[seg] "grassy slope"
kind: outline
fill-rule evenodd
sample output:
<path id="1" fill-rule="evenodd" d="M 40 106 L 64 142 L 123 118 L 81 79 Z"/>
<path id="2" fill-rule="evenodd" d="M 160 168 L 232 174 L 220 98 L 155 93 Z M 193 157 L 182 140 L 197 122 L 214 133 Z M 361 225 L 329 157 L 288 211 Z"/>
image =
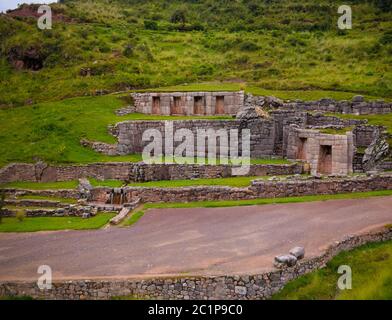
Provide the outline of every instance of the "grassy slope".
<path id="1" fill-rule="evenodd" d="M 366 245 L 349 252 L 341 253 L 328 263 L 326 268 L 317 271 L 301 277 L 287 284 L 284 289 L 273 297 L 273 299 L 299 299 L 303 300 L 310 299 L 314 300 L 318 299 L 359 300 L 378 299 L 392 300 L 392 241 L 385 243 L 379 243 Z M 337 288 L 337 284 L 338 278 L 342 275 L 337 273 L 337 270 L 340 265 L 347 265 L 351 267 L 352 271 L 352 289 L 342 291 Z"/>
<path id="2" fill-rule="evenodd" d="M 66 230 L 66 229 L 73 230 L 78 230 L 97 229 L 103 227 L 111 218 L 115 216 L 115 213 L 102 213 L 88 219 L 84 219 L 80 217 L 32 217 L 34 218 L 27 217 L 21 222 L 16 219 L 18 218 L 11 217 L 2 219 L 2 223 L 0 225 L 0 232 L 28 232 L 43 231 Z"/>
<path id="3" fill-rule="evenodd" d="M 121 90 L 128 88 L 147 88 L 215 80 L 238 80 L 252 84 L 261 93 L 274 92 L 281 96 L 309 99 L 335 94 L 348 99 L 355 92 L 375 96 L 392 97 L 391 44 L 382 40 L 384 33 L 392 29 L 391 13 L 378 11 L 375 7 L 365 2 L 351 3 L 355 16 L 353 29 L 345 32 L 337 31 L 336 26 L 338 1 L 285 0 L 271 3 L 255 1 L 167 1 L 163 0 L 141 1 L 76 0 L 67 1 L 68 5 L 53 5 L 76 20 L 67 24 L 55 22 L 52 31 L 37 31 L 35 19 L 23 21 L 0 17 L 0 32 L 3 56 L 0 60 L 0 77 L 5 80 L 0 83 L 0 104 L 17 105 L 31 99 L 35 102 L 55 100 L 77 95 L 89 94 L 98 89 Z M 43 71 L 35 72 L 13 70 L 4 57 L 12 47 L 19 46 L 26 48 L 32 45 L 40 47 L 47 57 Z M 174 10 L 185 7 L 187 25 L 202 25 L 203 31 L 175 31 L 176 26 L 169 22 Z M 81 67 L 90 67 L 94 75 L 87 77 L 80 76 Z M 157 30 L 147 30 L 144 23 L 153 20 L 157 23 Z M 131 49 L 127 53 L 125 49 L 128 45 Z"/>

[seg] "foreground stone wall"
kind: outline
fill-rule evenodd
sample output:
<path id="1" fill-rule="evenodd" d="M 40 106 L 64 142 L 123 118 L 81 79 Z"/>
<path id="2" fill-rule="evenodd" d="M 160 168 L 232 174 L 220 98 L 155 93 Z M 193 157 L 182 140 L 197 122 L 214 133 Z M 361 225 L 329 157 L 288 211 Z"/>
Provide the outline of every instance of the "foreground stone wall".
<path id="1" fill-rule="evenodd" d="M 269 272 L 246 275 L 200 276 L 162 277 L 128 280 L 90 280 L 54 281 L 52 290 L 40 290 L 35 282 L 28 282 L 6 281 L 0 282 L 0 296 L 29 296 L 39 299 L 72 299 L 76 300 L 93 299 L 108 299 L 119 296 L 128 296 L 141 299 L 169 299 L 174 300 L 183 299 L 187 300 L 228 299 L 253 300 L 268 299 L 275 293 L 279 292 L 289 281 L 310 272 L 323 267 L 329 261 L 340 252 L 351 250 L 367 243 L 392 240 L 392 229 L 384 228 L 383 229 L 365 234 L 350 236 L 332 245 L 322 254 L 316 257 L 303 259 L 293 267 L 286 267 L 282 269 L 275 269 Z"/>
<path id="2" fill-rule="evenodd" d="M 96 163 L 84 165 L 66 165 L 62 166 L 48 165 L 42 169 L 39 175 L 34 174 L 38 169 L 36 168 L 37 164 L 12 164 L 0 169 L 0 183 L 19 181 L 41 182 L 68 181 L 83 178 L 94 178 L 100 180 L 143 181 L 172 180 L 202 178 L 211 178 L 232 177 L 232 166 L 228 165 L 198 165 L 162 164 L 126 163 L 117 162 L 119 163 Z M 271 165 L 257 164 L 250 166 L 249 176 L 280 175 L 290 175 L 303 173 L 303 164 L 299 163 Z M 39 163 L 38 166 L 43 167 Z"/>
<path id="3" fill-rule="evenodd" d="M 132 96 L 134 101 L 134 105 L 137 112 L 148 114 L 173 115 L 209 115 L 230 114 L 234 115 L 243 107 L 244 101 L 244 94 L 243 90 L 238 92 L 180 92 L 162 93 L 133 93 Z"/>
<path id="4" fill-rule="evenodd" d="M 226 200 L 238 200 L 264 198 L 299 196 L 359 192 L 381 190 L 388 190 L 392 189 L 392 172 L 373 176 L 361 176 L 321 179 L 310 178 L 306 179 L 278 180 L 267 181 L 263 180 L 253 180 L 250 187 L 240 188 L 217 186 L 209 186 L 170 188 L 136 187 L 126 187 L 123 189 L 129 202 L 138 199 L 142 202 L 184 202 L 203 201 Z M 94 188 L 91 192 L 91 200 L 104 203 L 110 202 L 110 198 L 111 188 L 99 187 L 101 188 Z"/>

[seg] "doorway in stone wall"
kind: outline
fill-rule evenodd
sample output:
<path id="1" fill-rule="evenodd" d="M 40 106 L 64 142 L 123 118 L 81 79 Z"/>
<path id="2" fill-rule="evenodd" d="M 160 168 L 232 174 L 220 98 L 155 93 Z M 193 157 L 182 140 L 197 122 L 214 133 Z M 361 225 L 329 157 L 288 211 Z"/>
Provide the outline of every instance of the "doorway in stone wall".
<path id="1" fill-rule="evenodd" d="M 181 97 L 173 97 L 173 99 L 170 112 L 172 116 L 173 115 L 179 115 L 183 114 L 183 111 L 181 105 Z"/>
<path id="2" fill-rule="evenodd" d="M 296 159 L 303 160 L 307 160 L 306 154 L 307 140 L 309 139 L 305 138 L 299 138 L 297 153 Z"/>
<path id="3" fill-rule="evenodd" d="M 153 97 L 152 106 L 152 114 L 159 114 L 161 113 L 160 108 L 161 110 L 160 105 L 160 97 Z"/>
<path id="4" fill-rule="evenodd" d="M 224 100 L 224 96 L 217 96 L 216 99 L 215 114 L 225 114 Z"/>
<path id="5" fill-rule="evenodd" d="M 319 155 L 318 166 L 318 173 L 327 175 L 332 174 L 332 146 L 330 145 L 320 145 Z"/>
<path id="6" fill-rule="evenodd" d="M 205 115 L 205 108 L 204 101 L 203 97 L 199 96 L 195 96 L 194 99 L 194 114 L 199 115 Z"/>

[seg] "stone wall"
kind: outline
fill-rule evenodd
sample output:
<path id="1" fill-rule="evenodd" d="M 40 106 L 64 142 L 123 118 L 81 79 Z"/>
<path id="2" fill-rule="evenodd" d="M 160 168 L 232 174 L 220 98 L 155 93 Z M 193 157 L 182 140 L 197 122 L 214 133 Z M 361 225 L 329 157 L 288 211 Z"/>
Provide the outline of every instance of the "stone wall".
<path id="1" fill-rule="evenodd" d="M 63 181 L 68 181 L 83 178 L 94 178 L 100 180 L 142 181 L 171 180 L 198 178 L 212 178 L 231 177 L 233 167 L 229 165 L 206 165 L 158 164 L 129 163 L 96 163 L 84 165 L 66 165 L 62 166 L 48 165 L 42 171 L 40 175 L 30 174 L 36 171 L 36 165 L 32 164 L 11 164 L 5 167 L 0 170 L 0 183 L 19 181 L 44 182 Z M 248 176 L 277 175 L 286 175 L 299 174 L 303 172 L 303 165 L 299 163 L 271 165 L 257 164 L 250 166 Z"/>
<path id="2" fill-rule="evenodd" d="M 209 115 L 230 114 L 234 115 L 243 107 L 244 99 L 244 94 L 243 90 L 238 92 L 182 92 L 160 93 L 133 93 L 134 105 L 137 112 L 148 114 L 175 115 Z"/>
<path id="3" fill-rule="evenodd" d="M 380 126 L 361 125 L 357 125 L 353 130 L 355 146 L 358 147 L 367 147 L 375 140 L 373 139 L 377 139 L 380 134 L 384 131 L 384 128 Z"/>
<path id="4" fill-rule="evenodd" d="M 298 159 L 306 161 L 311 165 L 311 173 L 314 175 L 318 174 L 337 175 L 346 175 L 353 172 L 354 143 L 353 134 L 347 131 L 346 135 L 336 135 L 319 133 L 319 131 L 299 128 L 291 126 L 288 134 L 287 145 L 287 159 Z"/>
<path id="5" fill-rule="evenodd" d="M 282 102 L 275 107 L 291 110 L 304 111 L 321 111 L 333 113 L 353 114 L 357 115 L 374 114 L 387 114 L 392 112 L 392 103 L 388 103 L 383 101 L 365 101 L 363 97 L 359 96 L 355 96 L 351 101 L 338 101 L 331 99 L 323 99 L 316 101 L 306 101 L 306 102 L 298 100 L 291 102 Z"/>
<path id="6" fill-rule="evenodd" d="M 206 147 L 198 143 L 197 138 L 197 134 L 201 132 L 209 132 L 207 130 L 214 130 L 217 135 L 221 129 L 226 131 L 230 142 L 232 132 L 229 130 L 237 130 L 234 134 L 236 135 L 239 143 L 238 150 L 241 154 L 242 144 L 242 129 L 249 129 L 251 134 L 250 139 L 250 151 L 251 157 L 255 157 L 270 156 L 274 154 L 275 131 L 275 123 L 271 120 L 262 118 L 253 121 L 225 120 L 194 120 L 172 121 L 128 121 L 117 123 L 113 131 L 118 139 L 117 148 L 117 154 L 122 155 L 142 153 L 144 149 L 153 139 L 148 137 L 144 138 L 148 141 L 143 141 L 143 133 L 150 129 L 154 129 L 160 132 L 160 138 L 162 138 L 162 153 L 167 152 L 174 152 L 165 147 L 165 138 L 171 135 L 171 139 L 174 149 L 182 143 L 188 143 L 189 148 L 193 149 L 195 155 L 199 152 L 207 152 Z M 184 142 L 181 135 L 177 142 L 173 140 L 175 133 L 180 133 L 180 130 L 188 130 L 193 135 L 193 139 Z M 217 148 L 230 148 L 231 145 L 223 144 L 222 141 L 215 138 Z M 205 142 L 206 146 L 213 139 L 213 134 L 207 134 L 209 142 Z"/>
<path id="7" fill-rule="evenodd" d="M 295 266 L 282 268 L 258 274 L 211 276 L 194 276 L 162 277 L 138 279 L 114 280 L 86 280 L 54 281 L 52 289 L 48 290 L 40 290 L 36 282 L 0 281 L 0 296 L 28 296 L 38 299 L 66 299 L 70 300 L 99 299 L 110 299 L 114 297 L 128 296 L 134 298 L 144 299 L 187 300 L 213 300 L 217 299 L 238 300 L 257 300 L 270 298 L 273 294 L 278 292 L 290 281 L 300 276 L 321 268 L 340 252 L 351 250 L 367 243 L 392 240 L 392 230 L 387 228 L 382 229 L 368 233 L 348 237 L 331 245 L 322 255 L 301 260 Z"/>
<path id="8" fill-rule="evenodd" d="M 306 125 L 311 128 L 320 128 L 335 127 L 339 127 L 343 128 L 348 127 L 361 125 L 367 123 L 367 120 L 347 119 L 343 119 L 338 117 L 332 116 L 326 116 L 321 113 L 311 114 L 313 113 L 306 113 Z"/>
<path id="9" fill-rule="evenodd" d="M 392 172 L 373 176 L 360 176 L 328 178 L 329 179 L 305 178 L 279 180 L 275 179 L 270 181 L 260 180 L 254 180 L 249 187 L 240 188 L 220 186 L 208 186 L 169 188 L 139 187 L 128 187 L 122 188 L 128 201 L 133 201 L 139 198 L 141 202 L 183 202 L 204 201 L 227 200 L 239 200 L 263 198 L 288 197 L 297 196 L 331 194 L 372 191 L 379 190 L 392 190 Z M 112 188 L 102 187 L 91 190 L 91 200 L 103 203 L 109 203 Z"/>

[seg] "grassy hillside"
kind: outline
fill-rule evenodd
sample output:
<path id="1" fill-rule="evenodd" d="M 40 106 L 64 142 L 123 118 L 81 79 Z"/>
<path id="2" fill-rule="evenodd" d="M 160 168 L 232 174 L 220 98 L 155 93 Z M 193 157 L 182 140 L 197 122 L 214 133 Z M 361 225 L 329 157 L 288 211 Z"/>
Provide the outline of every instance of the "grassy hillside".
<path id="1" fill-rule="evenodd" d="M 392 16 L 388 6 L 382 10 L 374 3 L 383 1 L 347 1 L 353 7 L 353 29 L 343 32 L 336 28 L 338 1 L 284 0 L 241 0 L 237 1 L 215 0 L 153 0 L 149 1 L 135 0 L 66 0 L 64 4 L 52 5 L 55 18 L 52 30 L 41 31 L 36 28 L 36 19 L 0 15 L 0 105 L 9 106 L 56 100 L 93 93 L 97 90 L 113 91 L 167 86 L 213 80 L 245 82 L 259 90 L 291 90 L 298 91 L 298 99 L 308 90 L 344 91 L 379 97 L 392 97 L 392 72 L 390 66 L 392 62 Z M 44 66 L 41 70 L 16 69 L 11 60 L 22 57 L 32 47 Z M 66 17 L 60 22 L 56 18 L 59 13 Z"/>

